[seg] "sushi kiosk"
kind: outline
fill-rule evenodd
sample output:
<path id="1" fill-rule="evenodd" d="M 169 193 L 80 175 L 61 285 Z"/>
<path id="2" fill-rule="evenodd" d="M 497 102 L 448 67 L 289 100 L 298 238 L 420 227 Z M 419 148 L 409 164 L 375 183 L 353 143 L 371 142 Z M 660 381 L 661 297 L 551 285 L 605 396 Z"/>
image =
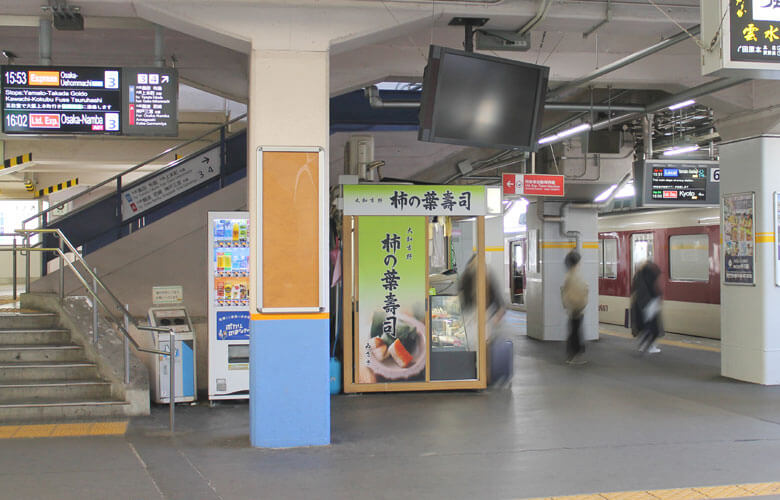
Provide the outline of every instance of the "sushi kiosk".
<path id="1" fill-rule="evenodd" d="M 208 212 L 208 245 L 209 263 L 208 278 L 209 322 L 208 345 L 208 388 L 209 400 L 234 399 L 247 399 L 249 395 L 249 324 L 250 320 L 249 305 L 249 212 Z"/>
<path id="2" fill-rule="evenodd" d="M 344 184 L 343 188 L 343 245 L 344 389 L 346 393 L 486 388 L 486 298 L 485 217 L 502 214 L 502 187 L 453 185 L 435 186 L 368 184 Z M 469 266 L 476 270 L 477 281 L 476 308 L 463 307 L 457 293 L 456 279 Z"/>

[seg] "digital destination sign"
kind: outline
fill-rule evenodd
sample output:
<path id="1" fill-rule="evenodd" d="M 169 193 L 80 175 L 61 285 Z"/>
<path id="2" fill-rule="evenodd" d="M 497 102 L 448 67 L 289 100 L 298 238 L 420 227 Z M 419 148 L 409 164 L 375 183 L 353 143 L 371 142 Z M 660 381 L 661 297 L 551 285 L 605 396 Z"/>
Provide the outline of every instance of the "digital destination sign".
<path id="1" fill-rule="evenodd" d="M 689 167 L 683 166 L 666 167 L 660 166 L 652 168 L 651 183 L 651 199 L 656 200 L 706 200 L 706 193 L 708 173 L 708 168 L 694 165 Z"/>
<path id="2" fill-rule="evenodd" d="M 167 68 L 69 67 L 16 66 L 1 66 L 0 86 L 2 97 L 2 129 L 5 134 L 100 134 L 154 136 L 174 136 L 178 134 L 177 100 L 178 92 L 178 80 L 176 70 Z"/>
<path id="3" fill-rule="evenodd" d="M 61 68 L 5 66 L 2 71 L 3 133 L 98 133 L 119 134 L 121 130 L 120 116 L 122 100 L 122 90 L 120 84 L 121 68 L 65 67 Z"/>
<path id="4" fill-rule="evenodd" d="M 716 205 L 720 204 L 719 195 L 719 163 L 715 161 L 697 160 L 649 160 L 645 162 L 635 162 L 634 167 L 634 183 L 638 206 L 664 206 L 677 207 L 697 205 Z"/>

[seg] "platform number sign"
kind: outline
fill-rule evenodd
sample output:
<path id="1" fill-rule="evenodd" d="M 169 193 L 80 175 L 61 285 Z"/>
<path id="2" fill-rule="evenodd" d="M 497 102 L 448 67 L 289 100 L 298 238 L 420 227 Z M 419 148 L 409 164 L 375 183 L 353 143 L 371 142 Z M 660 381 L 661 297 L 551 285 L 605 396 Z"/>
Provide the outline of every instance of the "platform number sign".
<path id="1" fill-rule="evenodd" d="M 719 182 L 720 180 L 720 169 L 718 168 L 710 168 L 710 182 Z"/>

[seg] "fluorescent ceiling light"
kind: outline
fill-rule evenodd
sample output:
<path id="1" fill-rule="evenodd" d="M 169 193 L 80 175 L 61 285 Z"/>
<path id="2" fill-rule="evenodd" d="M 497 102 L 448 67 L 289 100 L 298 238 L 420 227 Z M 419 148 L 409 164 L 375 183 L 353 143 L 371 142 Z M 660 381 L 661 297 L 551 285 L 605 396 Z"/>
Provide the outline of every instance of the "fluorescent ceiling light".
<path id="1" fill-rule="evenodd" d="M 635 191 L 633 181 L 629 181 L 616 193 L 615 197 L 616 199 L 629 198 L 633 197 L 635 195 Z M 594 202 L 601 202 L 606 200 L 616 188 L 617 186 L 615 183 L 606 190 L 597 196 L 594 200 Z"/>
<path id="2" fill-rule="evenodd" d="M 700 147 L 697 145 L 690 145 L 692 146 L 687 146 L 675 148 L 667 150 L 662 154 L 665 156 L 672 156 L 679 155 L 690 152 L 697 151 Z"/>
<path id="3" fill-rule="evenodd" d="M 539 144 L 544 144 L 576 134 L 582 132 L 586 131 L 591 129 L 591 123 L 583 123 L 581 124 L 553 135 L 549 136 L 543 138 L 538 141 Z"/>
<path id="4" fill-rule="evenodd" d="M 689 100 L 683 101 L 672 105 L 667 108 L 670 110 L 675 110 L 679 109 L 695 104 L 695 100 L 691 99 Z"/>
<path id="5" fill-rule="evenodd" d="M 558 138 L 562 138 L 576 134 L 580 132 L 583 132 L 591 129 L 591 123 L 582 123 L 582 124 L 555 134 Z"/>

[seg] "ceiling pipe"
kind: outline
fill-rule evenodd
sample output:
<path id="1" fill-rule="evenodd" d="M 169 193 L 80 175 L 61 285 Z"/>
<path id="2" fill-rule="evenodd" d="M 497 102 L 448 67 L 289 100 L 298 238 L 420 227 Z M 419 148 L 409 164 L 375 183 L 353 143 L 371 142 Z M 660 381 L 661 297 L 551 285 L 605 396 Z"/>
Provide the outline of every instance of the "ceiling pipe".
<path id="1" fill-rule="evenodd" d="M 644 107 L 640 105 L 619 105 L 599 104 L 593 105 L 585 103 L 548 102 L 544 104 L 544 109 L 551 111 L 586 112 L 596 111 L 597 112 L 621 111 L 634 112 L 640 112 L 644 111 Z M 370 107 L 379 109 L 386 108 L 416 108 L 420 106 L 420 101 L 384 101 L 375 85 L 364 88 L 364 95 L 368 98 Z"/>
<path id="2" fill-rule="evenodd" d="M 687 31 L 683 31 L 664 40 L 600 68 L 582 77 L 566 83 L 556 88 L 549 91 L 547 95 L 547 99 L 560 96 L 567 91 L 574 89 L 599 77 L 626 66 L 678 43 L 688 39 L 692 35 L 696 35 L 700 33 L 700 25 L 696 25 Z"/>
<path id="3" fill-rule="evenodd" d="M 52 49 L 52 21 L 42 16 L 39 21 L 39 64 L 46 66 L 50 66 L 52 63 L 51 53 Z"/>
<path id="4" fill-rule="evenodd" d="M 522 35 L 528 32 L 540 22 L 543 20 L 546 15 L 548 10 L 552 3 L 552 0 L 541 0 L 541 4 L 534 17 L 530 20 L 524 25 L 518 29 L 516 33 Z"/>

